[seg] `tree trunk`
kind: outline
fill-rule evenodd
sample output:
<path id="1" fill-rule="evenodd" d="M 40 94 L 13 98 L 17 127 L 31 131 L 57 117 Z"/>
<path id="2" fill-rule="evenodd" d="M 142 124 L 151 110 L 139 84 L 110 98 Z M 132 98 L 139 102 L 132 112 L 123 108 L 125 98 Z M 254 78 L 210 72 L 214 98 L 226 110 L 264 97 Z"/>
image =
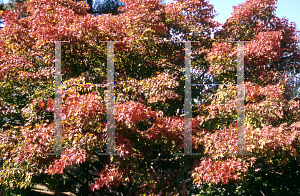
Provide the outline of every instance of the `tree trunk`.
<path id="1" fill-rule="evenodd" d="M 90 8 L 88 11 L 88 13 L 93 13 L 93 0 L 87 0 L 87 2 Z"/>

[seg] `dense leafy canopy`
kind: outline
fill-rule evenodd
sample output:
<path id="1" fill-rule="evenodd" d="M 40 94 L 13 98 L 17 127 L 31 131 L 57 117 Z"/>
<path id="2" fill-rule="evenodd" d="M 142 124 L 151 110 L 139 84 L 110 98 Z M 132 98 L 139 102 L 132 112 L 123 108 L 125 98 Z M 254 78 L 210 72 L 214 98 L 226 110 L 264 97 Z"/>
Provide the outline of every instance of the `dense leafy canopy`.
<path id="1" fill-rule="evenodd" d="M 199 185 L 203 194 L 224 190 L 211 188 L 211 183 L 216 187 L 224 187 L 234 195 L 238 191 L 247 194 L 252 191 L 248 182 L 256 183 L 257 167 L 261 167 L 261 172 L 270 173 L 283 171 L 299 179 L 299 138 L 300 124 L 299 101 L 291 96 L 291 82 L 286 73 L 299 69 L 299 51 L 297 47 L 296 26 L 285 18 L 281 19 L 274 15 L 276 0 L 249 0 L 235 7 L 231 17 L 223 24 L 214 21 L 215 12 L 207 0 L 179 0 L 165 5 L 157 0 L 127 0 L 119 15 L 100 15 L 96 17 L 87 13 L 88 4 L 66 0 L 28 0 L 16 10 L 1 12 L 0 16 L 7 24 L 0 32 L 0 76 L 1 94 L 0 98 L 1 154 L 0 184 L 8 189 L 31 186 L 37 176 L 54 175 L 65 175 L 72 185 L 63 189 L 75 192 L 77 184 L 85 194 L 138 195 L 187 195 L 193 185 Z M 218 86 L 208 89 L 203 86 L 192 88 L 193 102 L 193 152 L 201 152 L 202 156 L 174 156 L 178 152 L 183 152 L 184 119 L 182 115 L 184 106 L 184 44 L 170 41 L 173 37 L 200 41 L 192 44 L 193 83 L 213 82 L 218 83 L 236 83 L 236 64 L 237 46 L 228 40 L 240 40 L 253 41 L 245 44 L 245 131 L 246 151 L 254 156 L 236 156 L 229 153 L 236 153 L 236 86 Z M 106 123 L 107 88 L 88 85 L 64 85 L 62 96 L 63 144 L 64 154 L 57 159 L 44 154 L 53 152 L 54 136 L 54 61 L 55 57 L 53 41 L 70 41 L 62 43 L 62 79 L 64 84 L 77 83 L 83 84 L 106 83 L 107 58 L 106 40 L 124 41 L 115 43 L 115 103 L 116 149 L 120 156 L 101 156 L 97 154 L 106 150 Z M 283 188 L 279 191 L 290 190 L 289 194 L 296 194 L 297 187 Z M 26 17 L 20 18 L 18 10 L 25 13 Z M 245 184 L 243 188 L 235 188 L 238 183 Z M 206 79 L 207 74 L 214 77 Z"/>

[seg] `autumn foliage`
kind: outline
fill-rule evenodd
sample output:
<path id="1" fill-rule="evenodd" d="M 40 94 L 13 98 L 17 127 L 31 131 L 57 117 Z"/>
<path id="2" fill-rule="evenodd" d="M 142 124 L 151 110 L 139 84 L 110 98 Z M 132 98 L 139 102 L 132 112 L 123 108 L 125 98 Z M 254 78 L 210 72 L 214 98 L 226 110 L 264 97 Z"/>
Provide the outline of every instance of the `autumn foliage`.
<path id="1" fill-rule="evenodd" d="M 208 0 L 179 0 L 165 5 L 157 0 L 128 0 L 119 15 L 100 15 L 96 17 L 87 13 L 88 6 L 83 3 L 69 0 L 29 0 L 19 6 L 19 10 L 23 10 L 26 16 L 21 18 L 17 11 L 4 11 L 0 15 L 7 25 L 0 31 L 0 80 L 1 90 L 0 103 L 1 131 L 0 136 L 1 154 L 0 184 L 7 189 L 19 188 L 31 186 L 36 176 L 44 174 L 52 175 L 57 174 L 66 175 L 73 184 L 67 189 L 74 192 L 76 183 L 85 194 L 140 195 L 188 195 L 192 185 L 212 184 L 219 186 L 242 183 L 246 184 L 248 178 L 256 174 L 256 168 L 261 167 L 263 171 L 280 171 L 289 163 L 296 163 L 295 170 L 299 169 L 300 102 L 291 95 L 291 82 L 288 73 L 299 69 L 299 54 L 295 24 L 274 15 L 276 7 L 276 0 L 249 0 L 235 7 L 231 16 L 224 25 L 214 21 L 215 12 Z M 245 43 L 245 145 L 246 153 L 253 153 L 252 157 L 232 155 L 237 152 L 236 130 L 237 100 L 237 86 L 216 86 L 205 92 L 204 86 L 193 87 L 193 99 L 206 100 L 200 103 L 193 100 L 193 152 L 201 152 L 202 156 L 179 156 L 174 153 L 183 152 L 184 146 L 184 119 L 183 115 L 184 93 L 184 44 L 167 41 L 176 35 L 178 39 L 201 41 L 192 43 L 192 67 L 199 70 L 201 74 L 193 79 L 193 83 L 203 83 L 204 73 L 212 75 L 214 83 L 236 83 L 236 67 L 237 45 L 229 40 L 239 40 L 250 41 Z M 106 86 L 83 85 L 86 84 L 106 84 L 107 62 L 106 56 L 107 52 L 105 41 L 122 41 L 115 43 L 115 114 L 116 150 L 121 156 L 105 155 L 98 155 L 106 151 L 107 113 Z M 70 84 L 63 87 L 62 100 L 63 140 L 62 145 L 64 154 L 59 157 L 49 156 L 45 153 L 53 153 L 54 135 L 54 65 L 55 54 L 53 41 L 70 41 L 62 43 L 62 84 Z M 69 83 L 82 84 L 77 86 Z"/>

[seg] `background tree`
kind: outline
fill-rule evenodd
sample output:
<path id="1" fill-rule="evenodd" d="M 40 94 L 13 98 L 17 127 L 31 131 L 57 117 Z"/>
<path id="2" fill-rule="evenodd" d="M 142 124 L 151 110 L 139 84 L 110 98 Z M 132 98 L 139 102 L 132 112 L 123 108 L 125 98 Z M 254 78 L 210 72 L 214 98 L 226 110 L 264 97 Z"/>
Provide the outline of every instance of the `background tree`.
<path id="1" fill-rule="evenodd" d="M 4 10 L 9 10 L 11 11 L 16 7 L 17 3 L 23 3 L 26 1 L 24 0 L 11 0 L 7 3 L 3 3 L 3 0 L 1 2 L 0 0 L 1 10 L 6 11 Z"/>
<path id="2" fill-rule="evenodd" d="M 99 14 L 107 14 L 112 13 L 110 14 L 116 15 L 120 13 L 120 12 L 118 9 L 123 6 L 124 6 L 124 4 L 123 2 L 119 2 L 119 0 L 105 0 L 97 1 L 89 0 L 85 2 L 89 5 L 89 9 L 90 8 L 87 12 L 92 14 L 96 16 Z M 73 0 L 76 2 L 81 1 L 79 0 Z"/>
<path id="3" fill-rule="evenodd" d="M 26 1 L 24 0 L 10 0 L 9 2 L 5 4 L 5 3 L 2 2 L 4 1 L 0 1 L 0 10 L 4 11 L 7 10 L 11 11 L 15 9 L 19 4 L 20 6 L 20 3 L 24 3 Z M 21 12 L 20 15 L 21 17 L 25 17 L 23 12 Z M 0 20 L 0 25 L 4 24 L 4 21 L 2 20 Z M 1 26 L 0 29 L 2 28 Z"/>
<path id="4" fill-rule="evenodd" d="M 102 2 L 97 1 L 95 7 L 95 12 L 97 12 L 99 14 L 107 14 L 111 13 L 112 15 L 116 15 L 120 14 L 120 12 L 119 8 L 125 5 L 117 0 L 107 0 L 105 1 L 100 1 Z"/>

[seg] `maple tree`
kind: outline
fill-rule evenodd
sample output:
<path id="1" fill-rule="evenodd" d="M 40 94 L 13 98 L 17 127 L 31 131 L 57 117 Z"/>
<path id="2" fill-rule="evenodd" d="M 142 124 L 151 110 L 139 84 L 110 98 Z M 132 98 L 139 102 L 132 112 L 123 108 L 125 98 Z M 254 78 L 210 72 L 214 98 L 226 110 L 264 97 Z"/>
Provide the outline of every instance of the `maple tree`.
<path id="1" fill-rule="evenodd" d="M 1 12 L 1 18 L 5 20 L 6 26 L 0 32 L 0 65 L 1 91 L 0 104 L 1 126 L 1 185 L 7 189 L 20 188 L 30 186 L 39 178 L 50 175 L 67 176 L 67 186 L 62 189 L 74 192 L 78 184 L 82 194 L 141 195 L 187 195 L 193 184 L 201 186 L 203 191 L 208 191 L 211 186 L 224 188 L 228 191 L 241 182 L 246 184 L 240 191 L 249 192 L 246 182 L 257 174 L 256 169 L 260 164 L 263 172 L 287 170 L 291 164 L 296 164 L 294 173 L 299 170 L 299 136 L 300 126 L 299 101 L 290 97 L 291 83 L 284 71 L 290 71 L 299 67 L 299 52 L 295 24 L 274 16 L 276 1 L 270 0 L 249 0 L 234 8 L 232 15 L 223 25 L 213 20 L 215 15 L 212 4 L 205 0 L 180 0 L 164 5 L 157 0 L 125 1 L 126 5 L 119 10 L 124 13 L 115 16 L 107 15 L 93 16 L 87 12 L 88 6 L 82 2 L 76 2 L 69 0 L 46 0 L 38 1 L 30 0 L 20 5 L 18 10 Z M 202 156 L 176 156 L 175 153 L 183 151 L 184 121 L 182 114 L 184 99 L 184 44 L 161 40 L 173 38 L 196 40 L 200 42 L 192 45 L 192 67 L 199 71 L 193 77 L 193 83 L 202 83 L 207 73 L 214 77 L 206 82 L 222 83 L 229 82 L 235 83 L 237 47 L 232 43 L 225 42 L 231 40 L 253 41 L 245 44 L 245 145 L 247 153 L 253 153 L 253 156 L 236 156 L 229 153 L 236 153 L 236 86 L 220 86 L 206 91 L 203 86 L 193 88 L 193 98 L 199 96 L 198 100 L 205 100 L 200 103 L 193 102 L 193 152 L 201 152 Z M 55 70 L 53 66 L 55 57 L 53 41 L 70 41 L 62 43 L 62 80 L 64 84 L 72 83 L 81 84 L 105 83 L 107 70 L 106 59 L 107 50 L 104 41 L 112 40 L 124 41 L 115 43 L 115 112 L 116 150 L 121 156 L 104 156 L 97 153 L 105 151 L 107 139 L 106 104 L 107 91 L 105 87 L 97 87 L 90 85 L 64 86 L 62 96 L 63 144 L 63 154 L 59 158 L 45 155 L 53 152 L 54 136 L 54 82 Z M 20 11 L 25 13 L 27 17 L 19 18 Z M 214 39 L 209 35 L 214 32 Z M 222 29 L 216 30 L 221 25 Z"/>

